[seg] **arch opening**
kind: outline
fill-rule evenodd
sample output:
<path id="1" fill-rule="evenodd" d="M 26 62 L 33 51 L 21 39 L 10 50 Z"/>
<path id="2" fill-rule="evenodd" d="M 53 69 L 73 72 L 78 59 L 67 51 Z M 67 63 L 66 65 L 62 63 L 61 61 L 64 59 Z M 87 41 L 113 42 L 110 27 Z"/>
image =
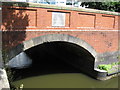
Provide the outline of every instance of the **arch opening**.
<path id="1" fill-rule="evenodd" d="M 95 59 L 91 54 L 91 53 L 87 51 L 87 50 L 82 47 L 77 45 L 78 44 L 74 44 L 69 42 L 57 41 L 53 41 L 55 42 L 47 42 L 36 46 L 29 49 L 24 52 L 31 58 L 38 61 L 39 62 L 38 60 L 49 60 L 47 59 L 51 58 L 50 60 L 54 58 L 54 59 L 58 60 L 56 59 L 64 61 L 68 63 L 70 63 L 74 65 L 75 63 L 75 66 L 79 68 L 80 67 L 84 66 L 85 63 L 82 63 L 86 61 L 86 67 L 88 62 L 89 65 L 89 61 L 92 62 L 91 64 L 95 64 L 94 63 L 95 60 Z M 94 68 L 94 65 L 93 66 L 92 68 Z M 47 56 L 48 54 L 48 58 Z M 34 64 L 34 61 L 33 62 Z"/>
<path id="2" fill-rule="evenodd" d="M 41 44 L 38 45 L 28 49 L 23 52 L 26 54 L 31 60 L 32 58 L 32 64 L 28 67 L 30 68 L 23 69 L 25 70 L 21 69 L 17 70 L 16 74 L 20 75 L 22 74 L 21 78 L 22 77 L 25 78 L 24 73 L 28 72 L 27 77 L 30 76 L 34 76 L 42 74 L 59 73 L 74 73 L 83 72 L 87 73 L 92 71 L 93 69 L 94 71 L 94 65 L 95 59 L 91 54 L 91 53 L 87 51 L 87 50 L 80 46 L 76 44 L 68 42 L 62 41 L 56 41 L 52 42 L 48 42 Z M 16 72 L 16 69 L 12 69 L 15 70 Z"/>

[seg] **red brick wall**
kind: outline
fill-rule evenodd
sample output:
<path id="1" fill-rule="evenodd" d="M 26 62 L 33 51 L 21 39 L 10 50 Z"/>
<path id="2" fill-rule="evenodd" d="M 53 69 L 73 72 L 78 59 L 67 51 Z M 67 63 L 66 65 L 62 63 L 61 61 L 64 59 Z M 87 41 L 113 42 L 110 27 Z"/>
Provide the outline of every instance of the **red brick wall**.
<path id="1" fill-rule="evenodd" d="M 12 26 L 12 30 L 17 28 L 18 29 L 26 28 L 29 29 L 45 29 L 52 28 L 53 30 L 52 23 L 52 12 L 64 12 L 66 14 L 65 27 L 70 27 L 66 29 L 87 29 L 90 28 L 100 30 L 112 29 L 113 31 L 114 29 L 118 30 L 118 24 L 120 21 L 118 21 L 118 18 L 120 18 L 120 15 L 119 17 L 114 15 L 101 14 L 97 13 L 79 12 L 77 11 L 64 10 L 48 9 L 42 8 L 38 8 L 22 7 L 3 7 L 3 23 L 5 23 L 8 25 L 6 26 L 3 25 L 2 28 L 4 31 L 6 28 L 11 28 Z M 66 28 L 60 27 L 63 29 L 65 29 Z M 12 25 L 10 24 L 13 23 Z"/>
<path id="2" fill-rule="evenodd" d="M 32 38 L 34 38 L 34 36 L 36 37 L 48 34 L 67 34 L 75 37 L 80 38 L 83 40 L 84 40 L 93 47 L 94 47 L 95 50 L 99 53 L 108 52 L 117 51 L 118 49 L 118 32 L 98 32 L 94 31 L 90 32 L 92 31 L 88 31 L 76 32 L 77 31 L 72 32 L 66 31 L 68 32 L 42 32 L 42 33 L 38 31 L 39 32 L 32 32 L 28 31 L 30 32 L 26 32 L 26 38 L 27 36 L 26 40 L 28 40 Z"/>
<path id="3" fill-rule="evenodd" d="M 54 31 L 56 32 L 52 31 L 50 32 L 32 31 L 29 31 L 25 32 L 7 32 L 5 33 L 4 31 L 3 36 L 3 44 L 4 46 L 2 47 L 7 48 L 11 48 L 24 41 L 29 40 L 33 38 L 48 34 L 67 34 L 81 39 L 85 41 L 93 47 L 94 47 L 95 50 L 99 53 L 110 52 L 117 51 L 118 49 L 118 41 L 119 43 L 118 39 L 119 41 L 118 36 L 118 32 L 108 32 L 102 31 L 104 32 L 90 31 L 79 31 L 81 32 L 75 31 L 70 31 L 72 32 L 68 31 L 58 32 Z"/>
<path id="4" fill-rule="evenodd" d="M 83 13 L 79 13 L 78 16 L 78 20 L 79 18 L 78 23 L 78 27 L 87 27 L 94 28 L 95 26 L 95 14 Z"/>
<path id="5" fill-rule="evenodd" d="M 3 21 L 2 30 L 11 30 L 13 31 L 18 30 L 22 30 L 25 32 L 4 32 L 3 35 L 3 47 L 7 48 L 7 47 L 11 48 L 11 46 L 15 46 L 20 43 L 26 40 L 32 39 L 32 38 L 48 34 L 68 34 L 78 38 L 80 38 L 84 40 L 93 47 L 99 53 L 110 52 L 119 50 L 118 49 L 118 32 L 116 31 L 98 31 L 101 30 L 118 30 L 118 23 L 120 23 L 119 19 L 117 18 L 120 18 L 120 16 L 111 15 L 95 13 L 82 12 L 78 11 L 63 10 L 51 9 L 40 8 L 20 7 L 3 7 Z M 63 12 L 66 14 L 65 27 L 52 27 L 52 12 Z M 65 31 L 35 31 L 37 29 L 44 30 L 50 29 L 55 30 L 53 29 L 61 30 L 65 30 L 65 29 L 69 31 Z M 29 29 L 35 30 L 33 31 L 25 31 Z M 92 30 L 90 31 L 79 31 L 79 30 Z M 99 30 L 97 31 L 91 31 L 93 30 Z M 72 30 L 74 31 L 71 31 L 68 30 Z M 75 31 L 74 30 L 78 30 L 78 31 Z"/>

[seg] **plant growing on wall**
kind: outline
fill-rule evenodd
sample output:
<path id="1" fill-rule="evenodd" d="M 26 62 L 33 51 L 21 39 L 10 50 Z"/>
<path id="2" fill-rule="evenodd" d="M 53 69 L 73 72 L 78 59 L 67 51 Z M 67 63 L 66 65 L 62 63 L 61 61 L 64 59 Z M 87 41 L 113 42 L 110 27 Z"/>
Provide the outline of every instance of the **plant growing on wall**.
<path id="1" fill-rule="evenodd" d="M 101 70 L 106 70 L 107 71 L 112 68 L 112 65 L 110 64 L 106 65 L 108 64 L 100 64 L 102 65 L 98 65 L 98 68 Z"/>
<path id="2" fill-rule="evenodd" d="M 99 64 L 97 68 L 101 70 L 106 70 L 108 73 L 111 73 L 112 72 L 113 73 L 115 71 L 115 69 L 117 70 L 119 70 L 120 61 L 117 62 L 114 62 L 110 64 L 100 64 L 100 65 Z M 111 71 L 112 68 L 115 68 L 115 69 L 113 69 L 113 71 Z M 116 67 L 117 67 L 117 68 Z"/>

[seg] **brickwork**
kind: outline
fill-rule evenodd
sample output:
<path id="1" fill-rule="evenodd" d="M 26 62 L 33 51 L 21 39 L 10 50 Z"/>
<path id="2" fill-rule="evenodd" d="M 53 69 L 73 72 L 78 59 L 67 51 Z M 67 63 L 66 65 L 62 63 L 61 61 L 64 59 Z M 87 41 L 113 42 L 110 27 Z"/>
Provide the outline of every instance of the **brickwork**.
<path id="1" fill-rule="evenodd" d="M 66 29 L 66 27 L 68 27 L 67 29 L 78 29 L 84 30 L 88 29 L 97 30 L 118 30 L 118 25 L 120 16 L 114 15 L 103 14 L 97 13 L 93 13 L 77 11 L 64 10 L 48 9 L 44 8 L 40 8 L 22 7 L 10 7 L 5 6 L 4 8 L 3 6 L 3 21 L 2 30 L 11 30 L 11 27 L 13 31 L 14 30 L 21 29 L 22 30 L 26 28 L 27 29 L 34 29 L 32 30 L 41 29 L 59 29 Z M 52 27 L 52 12 L 61 12 L 66 14 L 66 18 L 65 22 L 65 27 L 58 27 Z"/>
<path id="2" fill-rule="evenodd" d="M 7 6 L 3 6 L 3 10 L 2 15 L 3 13 L 3 19 L 2 24 L 3 22 L 1 29 L 6 31 L 13 31 L 11 32 L 3 32 L 3 47 L 8 48 L 10 48 L 19 44 L 26 40 L 29 40 L 33 38 L 48 34 L 65 34 L 73 36 L 77 38 L 79 38 L 85 41 L 89 44 L 99 53 L 109 52 L 118 51 L 118 31 L 113 31 L 115 30 L 119 30 L 118 26 L 120 16 L 118 15 L 105 14 L 97 13 L 86 12 L 80 11 L 59 9 L 49 8 L 43 8 L 29 7 L 25 7 Z M 65 26 L 63 27 L 53 27 L 52 24 L 52 12 L 58 12 L 65 13 L 65 18 L 66 16 L 65 22 Z M 14 32 L 17 30 L 24 31 L 22 32 Z M 86 31 L 81 31 L 83 30 L 88 30 Z M 104 30 L 108 30 L 109 31 L 104 31 Z"/>
<path id="3" fill-rule="evenodd" d="M 15 45 L 16 46 L 18 44 L 36 37 L 38 37 L 49 34 L 63 34 L 70 35 L 74 37 L 79 38 L 85 41 L 93 47 L 96 51 L 96 52 L 101 53 L 110 52 L 117 51 L 118 49 L 118 32 L 109 32 L 105 31 L 107 32 L 103 31 L 104 32 L 100 31 L 102 32 L 92 31 L 93 32 L 89 31 L 83 31 L 79 32 L 73 31 L 69 32 L 71 31 L 54 32 L 54 31 L 49 32 L 41 31 L 43 32 L 39 31 L 29 31 L 25 32 L 9 32 L 3 33 L 4 37 L 3 35 L 3 40 L 6 40 L 3 43 L 4 46 L 5 44 L 4 48 L 10 47 L 8 48 L 10 48 Z"/>

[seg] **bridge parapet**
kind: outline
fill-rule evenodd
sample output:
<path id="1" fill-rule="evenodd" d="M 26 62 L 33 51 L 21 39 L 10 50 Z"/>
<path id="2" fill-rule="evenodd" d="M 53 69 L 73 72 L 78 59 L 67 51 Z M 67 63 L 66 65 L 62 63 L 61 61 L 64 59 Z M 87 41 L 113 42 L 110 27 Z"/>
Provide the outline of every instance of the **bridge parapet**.
<path id="1" fill-rule="evenodd" d="M 98 10 L 90 9 L 86 9 L 66 7 L 61 7 L 52 5 L 48 5 L 29 3 L 22 3 L 18 4 L 14 3 L 3 3 L 3 8 L 2 6 L 3 12 L 3 21 L 2 30 L 28 30 L 33 30 L 48 29 L 46 30 L 53 29 L 60 29 L 61 31 L 68 30 L 73 30 L 74 32 L 74 29 L 81 30 L 116 30 L 120 29 L 118 23 L 119 23 L 120 13 L 107 11 Z M 25 22 L 28 21 L 27 23 Z M 7 14 L 8 13 L 10 14 Z"/>

